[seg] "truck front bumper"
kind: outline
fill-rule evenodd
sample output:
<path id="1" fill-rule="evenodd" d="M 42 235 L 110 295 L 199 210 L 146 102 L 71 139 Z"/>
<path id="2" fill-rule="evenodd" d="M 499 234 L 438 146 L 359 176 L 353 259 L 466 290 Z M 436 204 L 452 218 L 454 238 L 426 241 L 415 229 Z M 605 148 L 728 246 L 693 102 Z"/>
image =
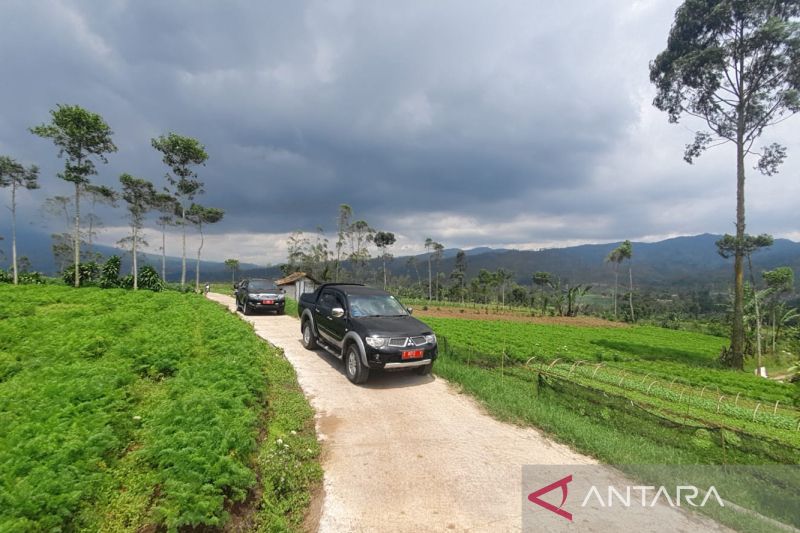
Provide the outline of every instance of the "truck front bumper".
<path id="1" fill-rule="evenodd" d="M 404 350 L 395 348 L 386 348 L 376 349 L 367 347 L 366 359 L 370 368 L 392 370 L 416 367 L 431 364 L 438 357 L 438 346 L 434 346 L 423 349 L 423 356 L 419 358 L 409 359 L 403 359 L 402 354 Z"/>

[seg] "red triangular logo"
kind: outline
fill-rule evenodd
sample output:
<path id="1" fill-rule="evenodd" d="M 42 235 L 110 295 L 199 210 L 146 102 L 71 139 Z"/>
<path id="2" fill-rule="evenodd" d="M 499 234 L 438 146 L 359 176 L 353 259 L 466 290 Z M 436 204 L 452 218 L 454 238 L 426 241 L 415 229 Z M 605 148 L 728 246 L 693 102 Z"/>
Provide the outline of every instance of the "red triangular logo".
<path id="1" fill-rule="evenodd" d="M 560 508 L 565 504 L 568 493 L 567 484 L 572 481 L 572 475 L 568 475 L 562 479 L 544 487 L 528 495 L 528 499 L 532 502 L 572 522 L 572 514 Z M 561 504 L 557 507 L 546 501 L 540 499 L 540 496 L 553 490 L 558 487 L 560 487 L 562 491 L 562 499 Z"/>

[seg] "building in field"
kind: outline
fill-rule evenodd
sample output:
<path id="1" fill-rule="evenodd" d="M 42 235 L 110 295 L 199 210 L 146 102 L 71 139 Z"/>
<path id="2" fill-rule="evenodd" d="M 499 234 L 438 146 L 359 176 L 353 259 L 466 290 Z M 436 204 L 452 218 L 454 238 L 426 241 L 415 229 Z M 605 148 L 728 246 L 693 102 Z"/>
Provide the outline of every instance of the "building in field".
<path id="1" fill-rule="evenodd" d="M 295 272 L 286 277 L 275 281 L 276 285 L 281 288 L 290 296 L 298 300 L 301 294 L 312 292 L 320 285 L 320 282 L 303 272 Z"/>

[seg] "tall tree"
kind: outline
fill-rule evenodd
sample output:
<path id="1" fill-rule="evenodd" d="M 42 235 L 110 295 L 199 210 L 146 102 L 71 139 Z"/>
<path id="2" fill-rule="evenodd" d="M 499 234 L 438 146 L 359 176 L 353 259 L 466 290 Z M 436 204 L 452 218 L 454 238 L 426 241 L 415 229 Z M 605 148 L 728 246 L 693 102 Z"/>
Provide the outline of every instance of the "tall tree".
<path id="1" fill-rule="evenodd" d="M 126 203 L 130 217 L 132 262 L 133 266 L 133 289 L 138 290 L 138 270 L 137 253 L 141 230 L 147 213 L 153 207 L 157 192 L 152 183 L 143 179 L 136 178 L 128 174 L 122 174 L 119 179 L 122 186 L 122 198 Z"/>
<path id="2" fill-rule="evenodd" d="M 348 257 L 353 267 L 356 280 L 360 282 L 364 282 L 364 268 L 367 262 L 370 258 L 369 245 L 374 240 L 375 230 L 364 220 L 356 220 L 349 225 L 347 231 L 347 237 L 349 241 L 350 252 Z"/>
<path id="3" fill-rule="evenodd" d="M 741 369 L 744 361 L 744 314 L 745 160 L 748 155 L 759 155 L 757 169 L 768 175 L 775 173 L 786 154 L 785 148 L 775 143 L 756 152 L 752 146 L 766 129 L 800 111 L 800 23 L 800 3 L 795 0 L 686 0 L 677 10 L 666 48 L 650 65 L 650 80 L 658 87 L 654 105 L 668 114 L 670 122 L 676 123 L 683 114 L 700 118 L 711 130 L 697 132 L 693 143 L 687 145 L 684 158 L 690 163 L 708 147 L 731 142 L 736 147 L 736 248 L 734 256 L 734 308 L 729 365 Z"/>
<path id="4" fill-rule="evenodd" d="M 162 153 L 162 160 L 170 169 L 172 173 L 167 173 L 166 178 L 169 185 L 168 191 L 175 197 L 179 207 L 180 224 L 182 232 L 182 250 L 181 287 L 185 287 L 186 279 L 186 232 L 187 212 L 189 205 L 197 195 L 203 193 L 203 183 L 197 179 L 197 174 L 192 168 L 197 165 L 204 165 L 209 157 L 203 145 L 196 139 L 174 133 L 170 133 L 151 140 L 152 146 L 158 151 Z"/>
<path id="5" fill-rule="evenodd" d="M 532 278 L 535 285 L 539 286 L 540 290 L 540 296 L 542 303 L 542 314 L 544 314 L 546 310 L 546 301 L 544 295 L 545 287 L 549 286 L 552 282 L 552 275 L 548 272 L 538 271 L 534 273 Z"/>
<path id="6" fill-rule="evenodd" d="M 175 225 L 175 214 L 179 208 L 176 200 L 170 193 L 157 193 L 155 198 L 153 207 L 162 214 L 156 219 L 156 224 L 159 228 L 161 233 L 161 244 L 160 248 L 161 254 L 161 278 L 166 282 L 166 228 Z"/>
<path id="7" fill-rule="evenodd" d="M 108 186 L 89 184 L 84 187 L 84 195 L 90 200 L 90 209 L 87 217 L 88 223 L 87 234 L 87 241 L 88 247 L 87 256 L 94 260 L 99 260 L 100 254 L 95 255 L 93 251 L 93 244 L 95 233 L 95 226 L 100 224 L 100 220 L 95 213 L 97 205 L 100 204 L 115 206 L 118 198 L 118 193 Z"/>
<path id="8" fill-rule="evenodd" d="M 434 294 L 436 295 L 436 299 L 439 300 L 440 298 L 440 275 L 439 268 L 440 270 L 441 261 L 443 257 L 444 247 L 441 243 L 434 243 L 433 247 L 434 251 L 433 256 L 436 267 L 435 273 L 435 277 L 436 281 Z"/>
<path id="9" fill-rule="evenodd" d="M 615 282 L 614 284 L 613 301 L 614 318 L 617 319 L 617 311 L 618 307 L 617 303 L 618 299 L 618 287 L 619 267 L 624 258 L 622 247 L 622 245 L 612 250 L 605 259 L 605 261 L 612 264 L 614 272 Z"/>
<path id="10" fill-rule="evenodd" d="M 222 220 L 224 213 L 223 209 L 202 206 L 193 203 L 186 212 L 186 219 L 197 227 L 200 235 L 200 243 L 197 252 L 195 275 L 195 291 L 200 293 L 200 267 L 201 255 L 204 244 L 204 239 L 203 226 L 216 223 Z"/>
<path id="11" fill-rule="evenodd" d="M 443 249 L 443 246 L 435 241 L 434 242 L 429 236 L 425 241 L 424 245 L 427 255 L 429 281 L 428 286 L 428 299 L 433 300 L 433 286 L 432 263 L 435 254 L 440 254 Z"/>
<path id="12" fill-rule="evenodd" d="M 346 242 L 346 237 L 352 215 L 352 208 L 346 204 L 341 204 L 339 207 L 339 212 L 337 218 L 337 240 L 335 245 L 336 249 L 336 255 L 335 274 L 334 278 L 336 282 L 340 282 L 341 262 L 343 258 L 342 253 L 343 248 Z"/>
<path id="13" fill-rule="evenodd" d="M 383 288 L 386 289 L 387 285 L 387 277 L 386 264 L 387 258 L 392 255 L 387 252 L 388 247 L 392 246 L 396 241 L 394 233 L 390 232 L 378 231 L 374 237 L 374 242 L 380 251 L 383 265 Z"/>
<path id="14" fill-rule="evenodd" d="M 495 272 L 495 276 L 497 281 L 497 285 L 501 288 L 501 298 L 502 306 L 505 306 L 505 296 L 507 283 L 512 280 L 514 276 L 512 272 L 504 268 L 500 267 Z"/>
<path id="15" fill-rule="evenodd" d="M 625 240 L 619 247 L 619 253 L 622 261 L 628 260 L 629 282 L 629 306 L 631 321 L 635 322 L 634 308 L 632 299 L 633 295 L 632 263 L 633 250 L 632 249 L 632 244 L 629 240 Z"/>
<path id="16" fill-rule="evenodd" d="M 11 187 L 11 204 L 10 208 L 12 216 L 12 262 L 13 282 L 14 286 L 18 284 L 18 263 L 16 241 L 16 197 L 17 189 L 20 188 L 31 190 L 39 188 L 38 180 L 38 168 L 35 164 L 26 168 L 15 160 L 7 156 L 0 156 L 0 188 Z"/>
<path id="17" fill-rule="evenodd" d="M 231 270 L 231 276 L 232 274 L 231 283 L 235 285 L 236 274 L 238 270 L 241 262 L 237 259 L 231 258 L 225 260 L 224 263 L 227 268 Z"/>
<path id="18" fill-rule="evenodd" d="M 76 105 L 59 105 L 55 109 L 50 111 L 52 122 L 33 127 L 29 131 L 38 136 L 51 139 L 58 148 L 58 158 L 65 157 L 65 169 L 57 176 L 74 185 L 74 226 L 73 237 L 74 259 L 74 287 L 80 287 L 80 199 L 83 188 L 90 184 L 90 177 L 98 174 L 92 157 L 95 157 L 103 163 L 107 163 L 106 154 L 118 151 L 111 138 L 113 132 L 100 115 L 86 110 Z"/>
<path id="19" fill-rule="evenodd" d="M 459 250 L 456 255 L 454 264 L 454 268 L 450 275 L 450 279 L 455 281 L 460 299 L 462 304 L 464 303 L 466 284 L 466 275 L 467 263 L 466 254 L 463 250 Z"/>

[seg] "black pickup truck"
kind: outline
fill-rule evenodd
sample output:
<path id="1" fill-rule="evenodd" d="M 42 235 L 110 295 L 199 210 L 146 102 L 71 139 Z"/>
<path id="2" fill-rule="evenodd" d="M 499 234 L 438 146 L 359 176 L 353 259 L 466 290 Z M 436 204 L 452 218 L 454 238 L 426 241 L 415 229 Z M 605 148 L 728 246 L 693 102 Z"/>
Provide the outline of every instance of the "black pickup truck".
<path id="1" fill-rule="evenodd" d="M 398 370 L 410 368 L 422 375 L 429 374 L 437 354 L 437 339 L 429 326 L 411 316 L 410 310 L 403 306 L 395 297 L 384 291 L 355 284 L 323 284 L 315 292 L 302 295 L 298 303 L 298 314 L 301 321 L 302 343 L 308 349 L 314 349 L 319 346 L 345 362 L 345 374 L 352 383 L 362 383 L 368 380 L 370 369 Z"/>

